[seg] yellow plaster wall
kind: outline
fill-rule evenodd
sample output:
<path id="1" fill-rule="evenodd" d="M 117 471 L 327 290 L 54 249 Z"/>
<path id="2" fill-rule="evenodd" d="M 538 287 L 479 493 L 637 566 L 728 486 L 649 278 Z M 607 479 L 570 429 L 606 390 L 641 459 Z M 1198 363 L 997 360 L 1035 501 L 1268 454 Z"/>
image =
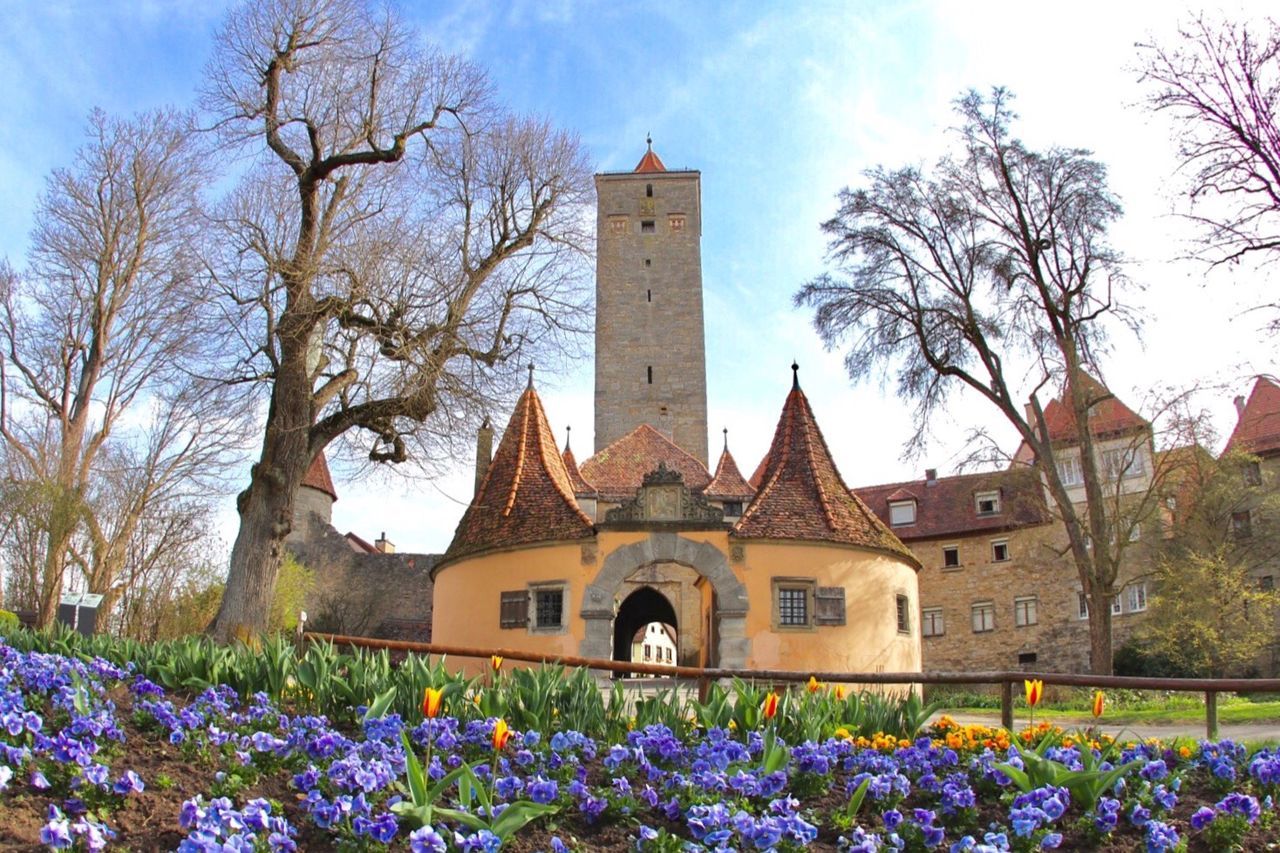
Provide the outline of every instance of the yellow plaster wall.
<path id="1" fill-rule="evenodd" d="M 436 643 L 485 648 L 512 648 L 537 653 L 577 656 L 586 627 L 579 615 L 586 583 L 596 572 L 598 559 L 589 566 L 583 566 L 583 544 L 574 543 L 543 546 L 483 555 L 445 566 L 438 571 L 435 579 L 432 641 Z M 565 612 L 567 627 L 560 633 L 500 627 L 500 598 L 502 592 L 525 589 L 532 583 L 566 581 Z M 487 667 L 487 661 L 459 658 L 452 662 L 455 668 L 474 674 Z"/>
<path id="2" fill-rule="evenodd" d="M 746 586 L 751 604 L 747 616 L 746 631 L 752 642 L 749 667 L 763 669 L 911 672 L 921 670 L 920 631 L 916 621 L 920 606 L 916 570 L 903 560 L 874 552 L 816 544 L 746 542 L 743 564 L 730 564 Z M 841 586 L 845 588 L 846 625 L 775 630 L 773 625 L 772 582 L 774 577 L 813 578 L 818 586 Z M 898 633 L 895 595 L 906 594 L 912 621 L 909 634 Z"/>

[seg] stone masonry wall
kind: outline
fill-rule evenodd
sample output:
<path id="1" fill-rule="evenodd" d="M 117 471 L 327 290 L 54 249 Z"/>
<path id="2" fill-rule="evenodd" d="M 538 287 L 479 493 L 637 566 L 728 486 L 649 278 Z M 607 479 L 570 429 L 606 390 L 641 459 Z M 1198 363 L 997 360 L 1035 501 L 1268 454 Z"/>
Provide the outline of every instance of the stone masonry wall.
<path id="1" fill-rule="evenodd" d="M 597 174 L 596 178 L 598 200 L 595 383 L 595 450 L 599 450 L 646 422 L 670 436 L 675 443 L 707 465 L 708 459 L 706 379 L 700 244 L 700 177 L 698 172 Z"/>

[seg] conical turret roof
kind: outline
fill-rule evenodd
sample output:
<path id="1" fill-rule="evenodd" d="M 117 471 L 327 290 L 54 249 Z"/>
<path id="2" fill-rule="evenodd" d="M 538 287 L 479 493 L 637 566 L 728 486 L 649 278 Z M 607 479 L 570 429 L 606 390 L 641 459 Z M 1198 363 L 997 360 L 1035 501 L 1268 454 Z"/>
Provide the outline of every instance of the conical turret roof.
<path id="1" fill-rule="evenodd" d="M 713 477 L 703 491 L 707 497 L 725 500 L 750 500 L 757 492 L 743 477 L 727 445 L 727 428 L 725 444 Z"/>
<path id="2" fill-rule="evenodd" d="M 647 138 L 647 151 L 637 165 L 634 171 L 636 173 L 644 173 L 663 172 L 667 171 L 665 166 L 662 161 L 652 149 L 652 138 Z"/>
<path id="3" fill-rule="evenodd" d="M 783 408 L 773 441 L 761 467 L 759 490 L 732 531 L 738 537 L 832 542 L 865 547 L 892 553 L 918 567 L 918 561 L 892 531 L 849 490 L 838 472 L 797 376 Z"/>
<path id="4" fill-rule="evenodd" d="M 313 460 L 306 473 L 301 483 L 302 486 L 312 488 L 327 494 L 336 501 L 338 497 L 333 483 L 324 452 L 322 450 Z"/>
<path id="5" fill-rule="evenodd" d="M 1239 450 L 1258 455 L 1271 455 L 1280 449 L 1280 387 L 1268 379 L 1260 376 L 1256 380 L 1248 399 L 1239 415 L 1238 422 L 1226 445 L 1226 451 Z"/>
<path id="6" fill-rule="evenodd" d="M 569 428 L 566 428 L 566 443 L 562 455 L 563 460 L 575 497 L 593 497 L 597 496 L 597 490 L 582 475 L 579 469 L 574 455 L 571 449 L 568 434 Z"/>
<path id="7" fill-rule="evenodd" d="M 445 561 L 492 549 L 548 542 L 591 538 L 594 534 L 591 520 L 577 505 L 572 482 L 549 425 L 542 404 L 531 382 L 520 398 L 492 461 L 471 504 L 460 521 L 453 540 L 444 556 Z"/>

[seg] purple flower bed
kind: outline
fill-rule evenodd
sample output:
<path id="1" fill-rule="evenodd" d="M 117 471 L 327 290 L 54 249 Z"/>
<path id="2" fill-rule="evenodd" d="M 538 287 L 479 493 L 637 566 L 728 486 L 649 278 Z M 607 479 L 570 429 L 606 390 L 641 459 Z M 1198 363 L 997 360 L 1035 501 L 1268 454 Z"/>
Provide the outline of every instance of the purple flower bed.
<path id="1" fill-rule="evenodd" d="M 632 731 L 622 743 L 604 743 L 575 731 L 517 732 L 499 750 L 494 747 L 496 720 L 374 718 L 344 730 L 320 716 L 292 715 L 261 694 L 240 698 L 227 686 L 175 697 L 141 676 L 105 663 L 16 651 L 0 643 L 0 846 L 91 850 L 163 846 L 187 850 L 394 849 L 420 851 L 521 849 L 762 850 L 820 849 L 985 851 L 1055 849 L 1246 849 L 1274 836 L 1280 752 L 1225 742 L 1172 747 L 1150 742 L 1094 749 L 1053 731 L 1037 737 L 1037 748 L 968 743 L 956 749 L 943 729 L 906 744 L 863 745 L 845 736 L 784 746 L 761 732 L 704 731 L 684 740 L 660 725 Z M 404 735 L 423 769 L 421 785 L 413 785 Z"/>

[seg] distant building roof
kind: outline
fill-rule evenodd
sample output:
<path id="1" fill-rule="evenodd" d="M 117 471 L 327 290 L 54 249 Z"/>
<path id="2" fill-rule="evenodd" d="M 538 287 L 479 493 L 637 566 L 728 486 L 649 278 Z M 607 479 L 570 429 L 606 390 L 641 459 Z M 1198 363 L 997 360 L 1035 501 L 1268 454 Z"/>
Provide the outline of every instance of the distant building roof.
<path id="1" fill-rule="evenodd" d="M 705 496 L 722 500 L 730 500 L 749 501 L 755 494 L 756 490 L 745 480 L 727 446 L 727 429 L 724 447 L 713 477 L 704 490 Z"/>
<path id="2" fill-rule="evenodd" d="M 1264 456 L 1280 452 L 1280 387 L 1268 379 L 1260 376 L 1256 380 L 1253 388 L 1243 408 L 1239 413 L 1237 424 L 1226 445 L 1226 451 L 1237 450 Z"/>
<path id="3" fill-rule="evenodd" d="M 301 483 L 302 486 L 309 487 L 326 493 L 336 501 L 338 497 L 330 473 L 325 456 L 322 450 L 312 461 Z"/>
<path id="4" fill-rule="evenodd" d="M 1112 392 L 1091 376 L 1081 373 L 1081 380 L 1092 403 L 1089 412 L 1090 433 L 1097 438 L 1108 438 L 1150 428 L 1150 424 L 1118 399 Z M 1049 401 L 1044 410 L 1045 421 L 1051 443 L 1078 441 L 1078 431 L 1073 410 L 1059 398 Z"/>
<path id="5" fill-rule="evenodd" d="M 494 548 L 594 537 L 592 522 L 577 505 L 571 480 L 550 428 L 542 405 L 530 379 L 529 386 L 520 397 L 492 461 L 471 504 L 463 515 L 443 560 L 449 560 Z"/>
<path id="6" fill-rule="evenodd" d="M 772 443 L 763 463 L 759 490 L 732 530 L 737 537 L 835 542 L 890 552 L 918 566 L 918 561 L 892 531 L 846 486 L 837 469 L 807 400 L 799 386 L 798 373 L 783 408 Z"/>
<path id="7" fill-rule="evenodd" d="M 344 536 L 344 537 L 352 549 L 359 553 L 379 553 L 378 548 L 350 530 Z"/>
<path id="8" fill-rule="evenodd" d="M 702 491 L 712 479 L 704 465 L 649 424 L 642 424 L 583 462 L 579 471 L 586 481 L 594 486 L 602 500 L 617 501 L 633 498 L 645 475 L 657 469 L 659 461 L 665 463 L 666 467 L 681 474 L 685 485 L 694 491 Z"/>
<path id="9" fill-rule="evenodd" d="M 916 501 L 915 523 L 893 527 L 893 531 L 900 539 L 907 541 L 1032 526 L 1047 523 L 1050 517 L 1044 505 L 1042 488 L 1037 472 L 1032 469 L 1021 467 L 1016 469 L 886 484 L 859 488 L 853 490 L 886 525 L 890 523 L 890 503 L 908 499 Z M 1000 493 L 999 512 L 978 516 L 976 494 L 993 491 Z"/>

